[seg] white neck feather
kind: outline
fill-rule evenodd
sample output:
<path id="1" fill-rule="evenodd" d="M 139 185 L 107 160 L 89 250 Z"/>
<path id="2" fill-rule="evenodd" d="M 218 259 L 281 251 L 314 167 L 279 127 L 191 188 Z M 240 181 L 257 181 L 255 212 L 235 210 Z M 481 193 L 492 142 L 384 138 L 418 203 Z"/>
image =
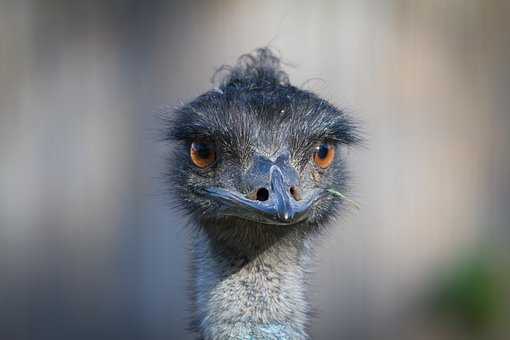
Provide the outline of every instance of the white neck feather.
<path id="1" fill-rule="evenodd" d="M 310 241 L 305 240 L 289 242 L 282 239 L 255 253 L 248 247 L 243 251 L 238 248 L 234 251 L 212 242 L 204 231 L 200 230 L 194 235 L 193 250 L 193 285 L 195 309 L 195 326 L 204 339 L 302 339 L 307 337 L 305 331 L 309 307 L 305 295 L 307 269 L 310 264 Z"/>

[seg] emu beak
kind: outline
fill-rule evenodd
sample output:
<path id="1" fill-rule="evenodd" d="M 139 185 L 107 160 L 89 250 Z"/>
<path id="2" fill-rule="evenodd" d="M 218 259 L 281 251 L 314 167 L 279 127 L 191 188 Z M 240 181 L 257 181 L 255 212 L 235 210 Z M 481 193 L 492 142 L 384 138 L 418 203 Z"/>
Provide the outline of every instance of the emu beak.
<path id="1" fill-rule="evenodd" d="M 285 174 L 280 167 L 276 165 L 272 165 L 269 170 L 269 183 L 270 190 L 261 188 L 268 191 L 268 197 L 264 200 L 251 199 L 238 192 L 228 190 L 218 187 L 209 187 L 205 191 L 208 196 L 221 203 L 220 213 L 227 216 L 234 216 L 267 224 L 291 225 L 305 220 L 308 216 L 312 207 L 318 200 L 327 195 L 325 191 L 321 189 L 317 189 L 313 190 L 299 200 L 295 199 L 290 190 L 289 181 Z"/>
<path id="2" fill-rule="evenodd" d="M 286 189 L 285 181 L 281 169 L 277 166 L 273 165 L 270 170 L 271 186 L 271 191 L 273 198 L 273 203 L 276 211 L 276 215 L 279 220 L 283 222 L 289 222 L 294 220 L 295 216 L 300 209 L 294 204 L 295 200 L 290 193 L 290 189 Z"/>

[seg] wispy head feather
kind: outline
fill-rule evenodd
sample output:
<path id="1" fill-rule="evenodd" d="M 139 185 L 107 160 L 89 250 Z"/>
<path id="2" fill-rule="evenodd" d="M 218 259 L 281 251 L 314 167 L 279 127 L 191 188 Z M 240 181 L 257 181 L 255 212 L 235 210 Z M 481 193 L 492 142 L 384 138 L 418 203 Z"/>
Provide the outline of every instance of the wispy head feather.
<path id="1" fill-rule="evenodd" d="M 224 75 L 219 82 L 221 90 L 226 90 L 231 87 L 238 88 L 238 87 L 263 88 L 278 85 L 289 85 L 289 78 L 286 72 L 282 70 L 282 61 L 267 47 L 258 49 L 252 54 L 245 54 L 239 57 L 235 66 L 223 66 L 216 72 L 214 77 Z"/>

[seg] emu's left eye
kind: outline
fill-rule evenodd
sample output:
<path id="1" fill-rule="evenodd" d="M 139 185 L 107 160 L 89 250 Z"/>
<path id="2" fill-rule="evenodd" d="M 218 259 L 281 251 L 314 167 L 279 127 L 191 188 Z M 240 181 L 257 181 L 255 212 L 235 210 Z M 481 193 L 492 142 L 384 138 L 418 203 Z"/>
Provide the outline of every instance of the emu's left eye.
<path id="1" fill-rule="evenodd" d="M 334 159 L 335 153 L 334 146 L 330 144 L 324 143 L 316 147 L 313 157 L 313 159 L 316 165 L 323 169 L 330 167 Z"/>
<path id="2" fill-rule="evenodd" d="M 205 168 L 213 164 L 216 159 L 216 153 L 215 149 L 213 145 L 209 143 L 193 142 L 190 148 L 190 154 L 193 164 L 200 168 Z"/>

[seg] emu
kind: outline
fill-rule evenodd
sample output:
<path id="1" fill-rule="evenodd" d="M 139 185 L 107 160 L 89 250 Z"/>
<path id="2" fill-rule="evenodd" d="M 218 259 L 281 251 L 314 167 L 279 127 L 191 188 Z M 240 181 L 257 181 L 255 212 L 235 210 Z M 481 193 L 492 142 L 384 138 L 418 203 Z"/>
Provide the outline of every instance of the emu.
<path id="1" fill-rule="evenodd" d="M 360 142 L 357 125 L 348 115 L 315 94 L 291 85 L 278 57 L 267 47 L 241 57 L 235 66 L 228 67 L 217 87 L 176 109 L 165 130 L 167 138 L 175 144 L 169 179 L 176 203 L 190 219 L 192 244 L 192 299 L 193 313 L 192 328 L 202 339 L 304 339 L 308 337 L 310 307 L 306 297 L 307 285 L 315 240 L 340 211 L 347 199 L 343 193 L 348 189 L 348 175 L 340 148 Z"/>

